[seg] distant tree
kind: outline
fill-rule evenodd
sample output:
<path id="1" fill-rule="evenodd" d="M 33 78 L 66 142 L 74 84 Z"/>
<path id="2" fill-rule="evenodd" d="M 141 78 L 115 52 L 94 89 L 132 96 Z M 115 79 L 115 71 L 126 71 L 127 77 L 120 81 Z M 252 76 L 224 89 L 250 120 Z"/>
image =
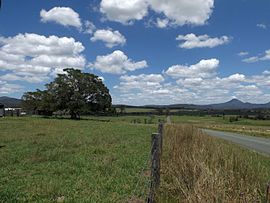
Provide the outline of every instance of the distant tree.
<path id="1" fill-rule="evenodd" d="M 168 108 L 166 108 L 165 115 L 168 116 L 170 115 L 170 109 Z"/>
<path id="2" fill-rule="evenodd" d="M 126 112 L 126 108 L 125 105 L 120 105 L 120 113 L 122 114 Z"/>
<path id="3" fill-rule="evenodd" d="M 90 112 L 105 111 L 106 109 L 111 107 L 111 102 L 112 100 L 107 87 L 103 83 L 101 79 L 97 76 L 93 74 L 87 73 L 83 73 L 79 70 L 71 69 L 63 69 L 67 73 L 62 74 L 58 74 L 54 81 L 46 85 L 47 90 L 43 91 L 31 92 L 25 93 L 23 97 L 24 104 L 29 107 L 36 110 L 50 110 L 54 111 L 59 110 L 64 111 L 68 111 L 72 119 L 76 119 L 80 118 L 81 113 L 86 112 Z"/>
<path id="4" fill-rule="evenodd" d="M 162 115 L 163 113 L 163 109 L 161 108 L 157 108 L 156 110 L 158 114 L 158 115 Z"/>

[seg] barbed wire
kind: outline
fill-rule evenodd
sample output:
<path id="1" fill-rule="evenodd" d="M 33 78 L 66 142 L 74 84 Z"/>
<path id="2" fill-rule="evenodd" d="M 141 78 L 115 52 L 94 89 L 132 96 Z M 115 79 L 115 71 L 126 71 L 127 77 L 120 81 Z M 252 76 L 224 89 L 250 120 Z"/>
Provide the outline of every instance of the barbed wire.
<path id="1" fill-rule="evenodd" d="M 140 184 L 140 182 L 144 179 L 143 176 L 144 173 L 147 169 L 147 167 L 150 171 L 150 163 L 152 158 L 151 155 L 151 151 L 154 145 L 154 143 L 152 143 L 150 150 L 150 151 L 147 156 L 148 156 L 148 157 L 145 163 L 144 162 L 144 167 L 142 168 L 138 174 L 140 174 L 136 177 L 138 177 L 138 180 L 134 189 L 131 195 L 131 199 L 132 198 L 136 197 L 136 193 Z M 146 186 L 147 188 L 149 187 L 150 179 L 151 178 L 147 178 L 146 180 L 146 184 L 143 184 L 143 190 L 140 197 L 142 197 L 144 194 Z"/>

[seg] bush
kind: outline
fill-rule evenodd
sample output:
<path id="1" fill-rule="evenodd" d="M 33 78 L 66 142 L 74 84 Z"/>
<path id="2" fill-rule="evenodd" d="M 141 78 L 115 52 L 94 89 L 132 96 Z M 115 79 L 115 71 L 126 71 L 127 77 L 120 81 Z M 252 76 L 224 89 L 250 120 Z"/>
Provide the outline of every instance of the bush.
<path id="1" fill-rule="evenodd" d="M 237 122 L 239 120 L 238 116 L 234 117 L 232 116 L 230 117 L 229 118 L 229 122 Z"/>

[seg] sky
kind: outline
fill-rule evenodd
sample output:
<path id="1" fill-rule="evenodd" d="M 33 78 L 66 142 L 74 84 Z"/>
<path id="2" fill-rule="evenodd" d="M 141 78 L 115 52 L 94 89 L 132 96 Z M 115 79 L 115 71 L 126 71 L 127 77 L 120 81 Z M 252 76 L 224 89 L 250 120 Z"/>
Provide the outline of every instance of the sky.
<path id="1" fill-rule="evenodd" d="M 264 0 L 148 0 L 62 0 L 46 1 L 26 0 L 22 1 L 14 0 L 2 0 L 2 7 L 0 11 L 0 96 L 7 96 L 20 98 L 24 92 L 44 89 L 44 85 L 50 82 L 66 68 L 74 68 L 98 75 L 109 89 L 115 104 L 143 105 L 152 104 L 172 104 L 183 103 L 204 104 L 224 102 L 236 98 L 245 102 L 262 103 L 270 102 L 270 0 Z"/>

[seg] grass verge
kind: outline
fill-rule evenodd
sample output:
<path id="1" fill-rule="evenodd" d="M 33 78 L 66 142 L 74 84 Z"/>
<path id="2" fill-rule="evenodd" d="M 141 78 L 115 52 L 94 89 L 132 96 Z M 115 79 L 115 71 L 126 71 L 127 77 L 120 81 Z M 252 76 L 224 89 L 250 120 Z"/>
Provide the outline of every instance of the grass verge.
<path id="1" fill-rule="evenodd" d="M 204 134 L 191 125 L 167 125 L 165 129 L 164 145 L 164 152 L 161 163 L 161 184 L 157 196 L 158 202 L 230 202 L 264 202 L 266 185 L 270 178 L 270 161 L 269 157 L 265 157 L 256 153 L 241 148 L 236 145 L 209 136 Z"/>

